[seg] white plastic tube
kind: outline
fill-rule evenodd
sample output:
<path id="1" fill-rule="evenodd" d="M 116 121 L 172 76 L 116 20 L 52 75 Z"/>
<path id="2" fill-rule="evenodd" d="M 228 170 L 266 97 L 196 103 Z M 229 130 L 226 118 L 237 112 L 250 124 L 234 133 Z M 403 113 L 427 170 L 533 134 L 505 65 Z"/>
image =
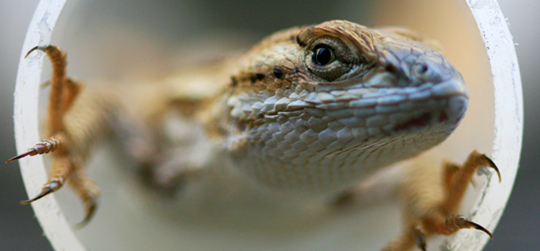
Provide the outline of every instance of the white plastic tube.
<path id="1" fill-rule="evenodd" d="M 103 206 L 98 212 L 99 216 L 86 228 L 80 231 L 73 230 L 64 213 L 70 207 L 58 203 L 55 195 L 45 197 L 32 205 L 45 234 L 55 250 L 109 249 L 114 250 L 145 250 L 155 247 L 162 250 L 172 249 L 195 250 L 329 250 L 330 246 L 334 250 L 370 250 L 395 236 L 397 223 L 391 226 L 391 232 L 363 229 L 357 225 L 376 211 L 388 210 L 390 216 L 385 219 L 376 219 L 381 222 L 395 222 L 400 220 L 395 214 L 396 210 L 382 207 L 348 218 L 334 216 L 330 219 L 316 219 L 312 227 L 283 229 L 277 234 L 240 227 L 229 230 L 224 223 L 221 227 L 210 226 L 207 219 L 191 219 L 190 223 L 184 224 L 157 218 L 145 208 L 135 208 L 130 204 L 138 198 L 130 193 L 130 186 L 118 189 L 123 191 L 115 193 L 105 191 L 115 187 L 117 183 L 114 173 L 105 184 L 101 183 L 104 191 Z M 485 126 L 494 130 L 485 133 L 492 142 L 485 142 L 492 149 L 480 149 L 491 152 L 492 159 L 499 166 L 503 178 L 500 184 L 495 175 L 479 185 L 479 193 L 470 199 L 471 210 L 466 214 L 489 229 L 494 230 L 501 216 L 511 191 L 517 170 L 521 146 L 523 119 L 521 80 L 513 42 L 505 19 L 495 0 L 467 0 L 466 3 L 477 25 L 486 49 L 493 86 L 489 86 L 489 91 L 482 92 L 483 86 L 471 88 L 471 94 L 479 97 L 475 102 L 482 103 L 484 98 L 494 105 L 478 113 L 494 113 L 494 125 Z M 44 57 L 42 53 L 33 53 L 27 58 L 23 58 L 27 51 L 34 46 L 49 44 L 55 23 L 64 5 L 66 0 L 41 0 L 28 29 L 21 54 L 15 94 L 15 109 L 14 114 L 17 149 L 20 154 L 39 141 L 38 98 L 41 70 Z M 464 250 L 477 251 L 482 249 L 488 239 L 487 235 L 477 231 L 460 231 L 455 235 L 438 242 L 440 246 L 430 246 L 430 250 Z M 26 188 L 30 197 L 38 193 L 48 177 L 42 156 L 19 160 Z M 448 144 L 456 144 L 464 134 L 458 131 Z M 217 198 L 222 200 L 223 211 L 234 211 L 239 209 L 227 207 L 227 199 Z M 464 126 L 476 123 L 469 115 L 470 122 L 464 122 Z M 370 239 L 375 243 L 370 247 Z"/>
<path id="2" fill-rule="evenodd" d="M 14 116 L 16 144 L 18 153 L 24 153 L 27 148 L 40 141 L 39 133 L 38 108 L 38 98 L 43 59 L 43 54 L 34 53 L 25 58 L 26 52 L 37 45 L 49 45 L 53 29 L 66 0 L 42 0 L 39 4 L 29 26 L 21 53 L 15 92 Z M 43 202 L 31 204 L 45 234 L 55 250 L 86 250 L 79 241 L 65 217 L 54 196 L 48 196 L 41 201 Z M 40 189 L 47 180 L 48 175 L 42 157 L 35 158 L 25 158 L 19 161 L 25 186 L 29 194 L 33 194 Z"/>
<path id="3" fill-rule="evenodd" d="M 492 158 L 501 170 L 502 183 L 499 183 L 495 175 L 484 185 L 471 210 L 472 220 L 476 222 L 490 222 L 485 227 L 494 230 L 502 215 L 511 192 L 517 172 L 521 148 L 523 128 L 523 99 L 520 72 L 512 35 L 509 30 L 507 22 L 496 0 L 469 0 L 466 1 L 477 24 L 486 48 L 491 70 L 494 89 L 495 105 L 494 103 L 495 119 Z M 481 250 L 489 239 L 487 236 L 472 232 L 461 231 L 450 239 L 448 246 L 453 250 L 459 250 L 472 251 Z"/>

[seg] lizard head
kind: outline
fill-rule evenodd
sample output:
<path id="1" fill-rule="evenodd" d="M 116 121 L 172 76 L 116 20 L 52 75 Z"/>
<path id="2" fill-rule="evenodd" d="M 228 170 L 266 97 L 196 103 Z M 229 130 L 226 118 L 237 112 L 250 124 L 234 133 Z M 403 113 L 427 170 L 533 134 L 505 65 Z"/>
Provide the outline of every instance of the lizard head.
<path id="1" fill-rule="evenodd" d="M 330 21 L 321 24 L 277 33 L 262 42 L 245 55 L 227 100 L 230 115 L 228 119 L 239 125 L 236 147 L 232 147 L 236 162 L 257 178 L 277 187 L 301 187 L 333 189 L 345 186 L 380 168 L 401 160 L 413 157 L 445 140 L 455 129 L 463 117 L 468 104 L 468 93 L 461 74 L 435 49 L 425 43 L 433 43 L 411 32 L 399 28 L 371 29 L 346 21 Z"/>
<path id="2" fill-rule="evenodd" d="M 468 92 L 461 75 L 443 56 L 440 52 L 427 44 L 434 44 L 434 42 L 404 29 L 390 28 L 371 30 L 363 26 L 345 21 L 332 21 L 302 29 L 297 36 L 297 44 L 303 48 L 299 61 L 303 62 L 297 82 L 304 87 L 317 93 L 333 94 L 346 92 L 350 98 L 349 106 L 354 99 L 362 103 L 372 101 L 371 108 L 388 109 L 392 106 L 409 104 L 411 113 L 418 113 L 427 126 L 427 115 L 437 121 L 456 125 L 464 115 L 468 100 Z M 404 121 L 393 121 L 394 128 L 404 129 L 408 126 L 420 125 L 418 119 L 412 119 L 411 123 Z M 455 99 L 440 105 L 430 104 L 436 100 L 444 100 L 449 98 Z"/>

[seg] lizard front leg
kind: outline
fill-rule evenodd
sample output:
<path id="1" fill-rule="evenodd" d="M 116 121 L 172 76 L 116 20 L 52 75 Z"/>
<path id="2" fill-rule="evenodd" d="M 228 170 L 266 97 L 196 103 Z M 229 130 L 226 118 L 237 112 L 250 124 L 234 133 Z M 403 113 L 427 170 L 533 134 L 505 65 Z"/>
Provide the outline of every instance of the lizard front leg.
<path id="1" fill-rule="evenodd" d="M 108 107 L 112 107 L 108 98 L 101 95 L 79 95 L 83 87 L 82 83 L 66 76 L 66 53 L 55 46 L 50 45 L 43 47 L 35 47 L 29 51 L 27 55 L 36 50 L 40 50 L 46 53 L 52 62 L 52 75 L 49 83 L 51 88 L 47 105 L 46 126 L 47 139 L 37 144 L 26 152 L 7 160 L 10 162 L 25 157 L 48 153 L 52 153 L 52 165 L 49 174 L 49 178 L 38 195 L 31 199 L 21 202 L 25 204 L 29 204 L 61 188 L 67 181 L 81 199 L 85 208 L 85 219 L 78 225 L 83 225 L 89 222 L 97 206 L 97 199 L 99 195 L 99 189 L 87 175 L 84 169 L 84 162 L 90 146 L 97 136 L 104 135 L 104 131 L 107 130 L 106 119 L 110 111 Z M 84 102 L 84 105 L 75 105 L 80 101 Z"/>
<path id="2" fill-rule="evenodd" d="M 203 133 L 195 118 L 182 114 L 176 123 L 172 123 L 168 118 L 174 109 L 183 111 L 188 110 L 192 112 L 196 109 L 194 104 L 183 110 L 175 106 L 172 100 L 177 96 L 169 95 L 170 86 L 159 83 L 138 85 L 130 82 L 129 86 L 101 86 L 81 93 L 83 84 L 66 76 L 66 53 L 54 46 L 36 47 L 30 51 L 41 50 L 47 53 L 52 62 L 53 69 L 50 83 L 51 89 L 48 103 L 46 119 L 47 138 L 24 153 L 12 158 L 8 162 L 33 155 L 52 153 L 52 165 L 48 181 L 38 195 L 22 203 L 26 204 L 31 203 L 61 188 L 67 181 L 82 201 L 86 212 L 81 226 L 89 222 L 95 211 L 100 190 L 87 175 L 84 166 L 93 146 L 101 139 L 113 135 L 118 139 L 120 146 L 138 165 L 152 167 L 149 178 L 161 188 L 170 189 L 176 178 L 190 175 L 207 166 L 203 160 L 208 159 L 204 153 L 211 154 L 212 146 L 207 144 Z M 169 161 L 171 148 L 179 145 L 181 147 L 194 146 L 183 150 L 183 155 Z M 202 98 L 191 102 L 201 102 Z M 177 133 L 165 133 L 172 130 Z M 180 126 L 185 129 L 178 130 Z"/>
<path id="3" fill-rule="evenodd" d="M 422 250 L 426 251 L 426 238 L 432 234 L 451 235 L 461 229 L 472 228 L 482 231 L 492 237 L 491 233 L 480 225 L 471 221 L 457 212 L 467 188 L 475 172 L 483 165 L 494 169 L 499 177 L 501 178 L 498 168 L 490 159 L 483 154 L 473 151 L 461 166 L 451 163 L 444 163 L 442 168 L 433 168 L 431 159 L 425 159 L 415 162 L 409 169 L 401 190 L 403 203 L 403 229 L 401 235 L 388 244 L 383 250 L 387 251 L 398 250 L 409 250 L 416 246 Z M 439 179 L 435 178 L 439 175 Z"/>

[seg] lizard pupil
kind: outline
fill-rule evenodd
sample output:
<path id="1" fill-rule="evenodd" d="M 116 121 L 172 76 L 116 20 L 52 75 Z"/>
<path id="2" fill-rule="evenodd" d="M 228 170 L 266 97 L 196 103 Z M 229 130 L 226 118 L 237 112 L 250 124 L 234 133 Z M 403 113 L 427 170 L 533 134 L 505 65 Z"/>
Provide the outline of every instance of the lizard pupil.
<path id="1" fill-rule="evenodd" d="M 334 61 L 335 57 L 334 52 L 332 49 L 324 47 L 318 47 L 313 55 L 313 62 L 318 65 L 320 66 L 324 66 Z"/>

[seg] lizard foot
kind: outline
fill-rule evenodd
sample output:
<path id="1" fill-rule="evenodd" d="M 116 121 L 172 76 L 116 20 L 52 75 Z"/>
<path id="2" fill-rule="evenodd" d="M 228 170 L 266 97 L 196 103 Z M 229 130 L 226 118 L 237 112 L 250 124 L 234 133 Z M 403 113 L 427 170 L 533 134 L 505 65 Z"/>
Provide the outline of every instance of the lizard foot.
<path id="1" fill-rule="evenodd" d="M 52 74 L 50 82 L 50 91 L 47 110 L 47 132 L 50 137 L 37 144 L 26 152 L 12 158 L 5 162 L 8 163 L 25 157 L 51 153 L 53 157 L 51 169 L 49 173 L 49 178 L 38 195 L 31 199 L 20 202 L 27 205 L 61 188 L 67 180 L 71 185 L 83 202 L 86 213 L 84 220 L 77 226 L 82 226 L 89 222 L 96 208 L 99 191 L 97 187 L 89 178 L 85 173 L 82 167 L 81 157 L 77 155 L 77 151 L 70 151 L 70 144 L 69 132 L 66 130 L 63 119 L 64 115 L 69 109 L 80 92 L 83 88 L 83 84 L 71 79 L 66 76 L 66 69 L 67 63 L 66 58 L 67 54 L 55 46 L 36 46 L 29 51 L 26 56 L 36 50 L 40 50 L 46 53 L 51 61 L 52 65 Z"/>
<path id="2" fill-rule="evenodd" d="M 404 205 L 403 217 L 405 222 L 405 227 L 400 236 L 389 243 L 383 250 L 387 251 L 396 250 L 410 250 L 415 246 L 424 251 L 426 250 L 426 238 L 433 234 L 447 235 L 451 235 L 462 229 L 470 228 L 482 231 L 489 235 L 492 239 L 492 234 L 485 228 L 461 215 L 456 214 L 468 186 L 474 174 L 480 167 L 485 166 L 489 167 L 495 170 L 500 180 L 501 176 L 499 171 L 495 164 L 487 157 L 483 154 L 473 151 L 461 166 L 451 163 L 446 163 L 442 171 L 442 182 L 437 184 L 442 185 L 441 190 L 429 185 L 423 184 L 417 179 L 413 179 L 405 182 L 403 195 Z M 418 177 L 418 172 L 412 174 Z"/>

